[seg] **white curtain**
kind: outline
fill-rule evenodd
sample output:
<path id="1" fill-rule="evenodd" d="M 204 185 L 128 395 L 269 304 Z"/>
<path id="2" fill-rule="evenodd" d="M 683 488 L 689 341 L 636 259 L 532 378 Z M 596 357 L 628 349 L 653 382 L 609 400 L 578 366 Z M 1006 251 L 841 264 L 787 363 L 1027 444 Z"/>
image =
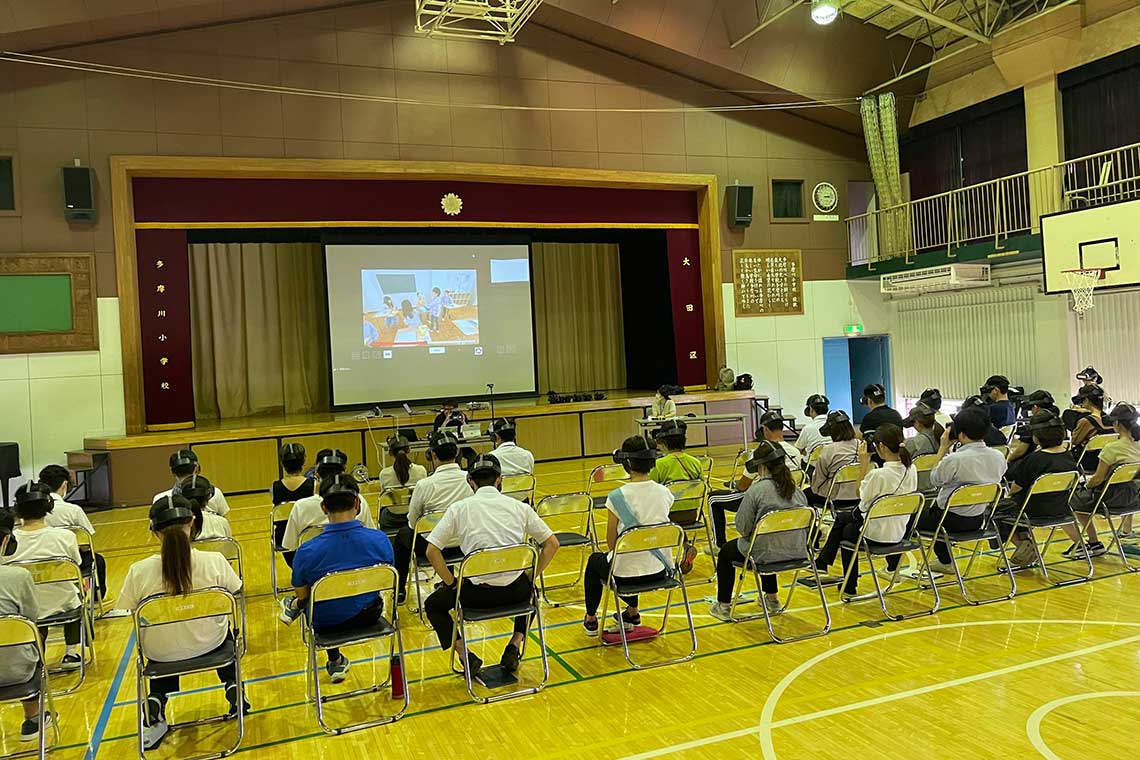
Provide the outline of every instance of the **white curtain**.
<path id="1" fill-rule="evenodd" d="M 1140 323 L 1140 291 L 1097 292 L 1094 307 L 1081 318 L 1076 320 L 1077 346 L 1076 360 L 1079 369 L 1092 364 L 1105 379 L 1106 391 L 1114 400 L 1140 404 L 1140 371 L 1135 354 L 1137 327 Z"/>

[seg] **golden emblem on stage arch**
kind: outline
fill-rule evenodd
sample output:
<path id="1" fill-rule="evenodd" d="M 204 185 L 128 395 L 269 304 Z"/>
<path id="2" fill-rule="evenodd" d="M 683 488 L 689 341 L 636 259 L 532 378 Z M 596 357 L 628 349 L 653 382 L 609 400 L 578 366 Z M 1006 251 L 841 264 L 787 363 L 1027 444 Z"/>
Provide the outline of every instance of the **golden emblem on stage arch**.
<path id="1" fill-rule="evenodd" d="M 463 201 L 456 193 L 446 193 L 441 200 L 441 206 L 444 213 L 450 216 L 456 216 L 461 213 L 463 206 Z"/>

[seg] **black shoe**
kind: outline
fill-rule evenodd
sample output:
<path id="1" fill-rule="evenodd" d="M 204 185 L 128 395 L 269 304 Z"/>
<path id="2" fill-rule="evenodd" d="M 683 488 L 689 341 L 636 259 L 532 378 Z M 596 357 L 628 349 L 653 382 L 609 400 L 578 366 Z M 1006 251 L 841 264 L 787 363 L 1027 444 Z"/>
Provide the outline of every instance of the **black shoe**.
<path id="1" fill-rule="evenodd" d="M 500 664 L 505 672 L 513 674 L 518 671 L 521 658 L 521 653 L 518 647 L 512 643 L 508 643 L 501 657 Z"/>
<path id="2" fill-rule="evenodd" d="M 226 699 L 229 704 L 229 709 L 226 715 L 226 720 L 236 718 L 238 714 L 237 698 L 238 692 L 236 683 L 227 683 L 225 686 L 225 693 Z M 243 694 L 242 703 L 242 714 L 248 714 L 251 709 L 249 702 L 245 699 Z"/>
<path id="3" fill-rule="evenodd" d="M 466 652 L 466 669 L 472 679 L 474 679 L 480 672 L 483 664 L 481 658 L 480 658 L 472 652 Z"/>
<path id="4" fill-rule="evenodd" d="M 398 592 L 396 600 L 396 605 L 401 606 L 405 604 L 407 597 L 407 592 L 404 590 Z"/>
<path id="5" fill-rule="evenodd" d="M 169 727 L 164 715 L 164 702 L 153 696 L 147 698 L 146 709 L 146 718 L 143 730 L 143 745 L 145 750 L 149 751 L 158 747 L 169 731 Z"/>

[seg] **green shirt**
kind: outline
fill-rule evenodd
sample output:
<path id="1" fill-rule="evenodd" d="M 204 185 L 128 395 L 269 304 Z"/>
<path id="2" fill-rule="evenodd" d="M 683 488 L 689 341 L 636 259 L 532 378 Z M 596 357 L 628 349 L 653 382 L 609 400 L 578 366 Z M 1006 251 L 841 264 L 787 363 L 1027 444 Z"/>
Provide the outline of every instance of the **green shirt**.
<path id="1" fill-rule="evenodd" d="M 683 452 L 674 452 L 666 455 L 657 460 L 654 467 L 649 474 L 653 481 L 663 484 L 675 481 L 692 480 L 700 480 L 703 476 L 702 465 L 700 460 L 693 456 Z"/>

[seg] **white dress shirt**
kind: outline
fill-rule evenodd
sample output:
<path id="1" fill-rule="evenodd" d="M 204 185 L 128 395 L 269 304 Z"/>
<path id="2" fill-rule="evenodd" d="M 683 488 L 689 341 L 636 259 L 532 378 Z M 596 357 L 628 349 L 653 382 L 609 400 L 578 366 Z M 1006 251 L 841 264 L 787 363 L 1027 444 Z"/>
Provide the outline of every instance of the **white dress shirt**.
<path id="1" fill-rule="evenodd" d="M 93 535 L 95 530 L 84 510 L 77 505 L 66 502 L 60 494 L 52 492 L 53 508 L 44 518 L 45 524 L 50 527 L 73 528 L 80 528 Z"/>
<path id="2" fill-rule="evenodd" d="M 904 468 L 899 461 L 886 461 L 881 468 L 872 469 L 865 475 L 860 485 L 860 496 L 859 509 L 865 516 L 874 501 L 881 496 L 890 495 L 903 495 L 916 492 L 918 483 L 916 467 Z M 886 543 L 897 543 L 903 539 L 910 518 L 904 515 L 876 519 L 866 526 L 865 537 L 869 540 Z"/>
<path id="3" fill-rule="evenodd" d="M 513 475 L 534 474 L 535 458 L 529 450 L 518 446 L 515 442 L 503 442 L 491 452 L 499 461 L 503 476 L 509 476 Z"/>
<path id="4" fill-rule="evenodd" d="M 440 466 L 428 477 L 419 482 L 413 492 L 408 511 L 408 524 L 414 529 L 417 521 L 424 513 L 447 509 L 456 502 L 474 494 L 467 480 L 467 473 L 455 463 L 448 463 Z"/>
<path id="5" fill-rule="evenodd" d="M 964 444 L 957 450 L 946 455 L 934 468 L 930 474 L 931 485 L 940 489 L 937 498 L 938 509 L 944 510 L 950 495 L 958 486 L 999 483 L 1006 472 L 1007 464 L 1003 455 L 980 441 Z M 988 505 L 982 504 L 955 508 L 951 511 L 963 517 L 970 517 L 983 515 Z"/>
<path id="6" fill-rule="evenodd" d="M 480 549 L 523 544 L 529 538 L 539 543 L 545 542 L 553 533 L 532 507 L 501 493 L 493 486 L 484 486 L 468 497 L 451 504 L 426 540 L 441 549 L 458 545 L 465 556 Z M 506 586 L 518 578 L 522 572 L 506 572 L 479 577 L 479 585 Z"/>
<path id="7" fill-rule="evenodd" d="M 809 420 L 801 430 L 796 442 L 795 447 L 806 454 L 808 454 L 817 447 L 831 442 L 831 438 L 821 434 L 820 430 L 826 421 L 826 415 L 820 415 Z"/>
<path id="8" fill-rule="evenodd" d="M 288 551 L 295 551 L 300 544 L 300 537 L 305 530 L 314 526 L 322 526 L 328 523 L 328 517 L 321 507 L 322 500 L 319 494 L 296 501 L 288 519 L 285 531 L 282 540 L 282 547 Z M 365 496 L 359 495 L 359 520 L 366 527 L 375 529 L 377 525 Z"/>
<path id="9" fill-rule="evenodd" d="M 222 491 L 215 486 L 215 493 L 207 502 L 204 506 L 206 510 L 223 517 L 230 511 L 230 509 Z M 173 488 L 156 494 L 152 500 L 152 504 L 160 499 L 171 495 Z"/>

